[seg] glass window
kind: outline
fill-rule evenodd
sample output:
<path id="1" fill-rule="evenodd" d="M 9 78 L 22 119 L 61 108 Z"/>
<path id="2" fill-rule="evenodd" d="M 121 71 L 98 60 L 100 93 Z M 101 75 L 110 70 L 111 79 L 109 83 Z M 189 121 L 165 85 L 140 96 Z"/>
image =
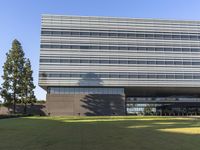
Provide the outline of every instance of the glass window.
<path id="1" fill-rule="evenodd" d="M 189 35 L 181 35 L 181 39 L 184 40 L 189 40 L 190 39 Z"/>
<path id="2" fill-rule="evenodd" d="M 172 38 L 175 39 L 180 39 L 182 37 L 179 35 L 172 35 Z"/>
<path id="3" fill-rule="evenodd" d="M 188 48 L 182 48 L 182 52 L 189 52 L 192 51 Z"/>
<path id="4" fill-rule="evenodd" d="M 159 34 L 156 34 L 154 35 L 155 39 L 163 39 L 163 35 Z"/>
<path id="5" fill-rule="evenodd" d="M 200 52 L 200 49 L 194 48 L 193 49 L 192 47 L 191 52 Z"/>
<path id="6" fill-rule="evenodd" d="M 90 46 L 80 46 L 80 49 L 90 49 Z"/>
<path id="7" fill-rule="evenodd" d="M 167 61 L 166 59 L 165 64 L 168 65 L 173 65 L 173 61 Z"/>
<path id="8" fill-rule="evenodd" d="M 178 79 L 183 79 L 183 75 L 181 74 L 175 74 L 175 78 Z"/>
<path id="9" fill-rule="evenodd" d="M 167 77 L 166 76 L 165 74 L 159 74 L 158 73 L 157 78 L 161 79 L 162 77 L 162 79 Z"/>
<path id="10" fill-rule="evenodd" d="M 146 51 L 146 48 L 144 47 L 138 47 L 137 50 L 140 51 Z"/>
<path id="11" fill-rule="evenodd" d="M 88 32 L 80 32 L 80 35 L 83 36 L 87 36 L 87 37 L 91 34 Z"/>
<path id="12" fill-rule="evenodd" d="M 148 63 L 146 64 L 156 64 L 156 61 L 152 60 L 150 60 L 146 62 Z"/>
<path id="13" fill-rule="evenodd" d="M 73 63 L 80 63 L 80 60 L 75 59 L 71 59 L 70 62 Z"/>
<path id="14" fill-rule="evenodd" d="M 172 74 L 166 74 L 166 78 L 169 79 L 174 79 L 176 77 Z"/>
<path id="15" fill-rule="evenodd" d="M 191 61 L 187 60 L 185 61 L 183 61 L 183 65 L 191 65 L 192 64 Z"/>
<path id="16" fill-rule="evenodd" d="M 170 48 L 164 48 L 164 51 L 172 51 L 174 49 Z"/>
<path id="17" fill-rule="evenodd" d="M 127 64 L 129 62 L 126 60 L 119 60 L 119 64 Z"/>
<path id="18" fill-rule="evenodd" d="M 85 60 L 87 59 L 84 60 L 80 60 L 80 63 L 89 63 L 89 60 Z"/>
<path id="19" fill-rule="evenodd" d="M 164 51 L 164 48 L 155 48 L 155 51 Z"/>
<path id="20" fill-rule="evenodd" d="M 148 74 L 148 78 L 156 78 L 156 75 L 154 74 Z"/>
<path id="21" fill-rule="evenodd" d="M 112 64 L 118 64 L 118 60 L 109 60 L 109 63 Z"/>
<path id="22" fill-rule="evenodd" d="M 172 36 L 170 35 L 164 35 L 164 39 L 168 40 L 172 39 Z"/>
<path id="23" fill-rule="evenodd" d="M 136 38 L 145 38 L 145 34 L 136 34 Z"/>
<path id="24" fill-rule="evenodd" d="M 180 61 L 174 61 L 174 64 L 177 65 L 182 65 L 183 64 L 182 61 L 178 60 Z"/>

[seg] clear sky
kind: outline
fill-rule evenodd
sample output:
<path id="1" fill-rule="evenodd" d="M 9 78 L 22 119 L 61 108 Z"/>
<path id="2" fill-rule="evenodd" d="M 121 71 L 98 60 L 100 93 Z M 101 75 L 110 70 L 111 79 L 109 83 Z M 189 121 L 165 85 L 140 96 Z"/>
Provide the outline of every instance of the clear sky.
<path id="1" fill-rule="evenodd" d="M 164 19 L 195 20 L 200 20 L 200 0 L 0 0 L 0 67 L 3 66 L 5 59 L 5 53 L 9 50 L 11 46 L 12 40 L 16 38 L 21 42 L 26 55 L 31 60 L 32 66 L 34 73 L 34 82 L 37 87 L 35 91 L 38 99 L 45 99 L 45 91 L 38 86 L 38 76 L 39 60 L 40 38 L 41 14 L 50 14 L 73 15 L 96 16 L 108 16 L 121 17 L 144 18 L 160 18 Z M 3 71 L 1 67 L 0 71 L 0 75 L 2 75 Z M 0 83 L 2 83 L 2 79 L 0 77 Z"/>

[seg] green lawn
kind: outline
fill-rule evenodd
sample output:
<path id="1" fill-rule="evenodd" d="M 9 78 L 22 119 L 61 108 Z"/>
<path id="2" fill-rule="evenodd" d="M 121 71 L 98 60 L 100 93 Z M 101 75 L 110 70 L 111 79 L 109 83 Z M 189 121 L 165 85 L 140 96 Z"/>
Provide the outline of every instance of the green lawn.
<path id="1" fill-rule="evenodd" d="M 26 118 L 4 119 L 0 120 L 0 150 L 71 150 L 200 150 L 200 119 L 175 118 L 169 117 L 24 117 Z"/>

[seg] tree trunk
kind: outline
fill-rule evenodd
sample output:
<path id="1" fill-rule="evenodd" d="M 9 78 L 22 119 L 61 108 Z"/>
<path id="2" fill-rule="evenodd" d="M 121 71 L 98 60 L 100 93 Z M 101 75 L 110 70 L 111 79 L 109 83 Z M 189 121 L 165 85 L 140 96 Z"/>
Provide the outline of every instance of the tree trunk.
<path id="1" fill-rule="evenodd" d="M 14 100 L 13 105 L 13 112 L 15 115 L 16 111 L 16 96 L 14 91 L 14 93 L 13 102 Z"/>
<path id="2" fill-rule="evenodd" d="M 28 113 L 27 112 L 27 104 L 25 102 L 24 107 L 24 114 Z"/>

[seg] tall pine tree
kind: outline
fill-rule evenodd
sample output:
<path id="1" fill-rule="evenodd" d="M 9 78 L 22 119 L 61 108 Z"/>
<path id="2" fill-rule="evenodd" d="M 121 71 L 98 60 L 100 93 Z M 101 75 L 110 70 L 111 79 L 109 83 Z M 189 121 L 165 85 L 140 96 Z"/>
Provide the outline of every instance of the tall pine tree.
<path id="1" fill-rule="evenodd" d="M 25 61 L 24 54 L 21 44 L 18 40 L 15 39 L 12 43 L 12 47 L 6 55 L 7 58 L 5 64 L 4 62 L 3 70 L 4 72 L 2 77 L 4 81 L 2 84 L 2 90 L 1 94 L 7 104 L 12 104 L 13 106 L 13 111 L 15 114 L 16 110 L 16 103 L 19 101 L 22 90 L 23 84 L 22 80 L 23 78 L 23 73 Z"/>
<path id="2" fill-rule="evenodd" d="M 21 101 L 24 105 L 24 112 L 26 115 L 27 111 L 27 104 L 31 104 L 35 102 L 36 100 L 34 93 L 34 91 L 33 91 L 35 88 L 33 81 L 33 76 L 32 78 L 33 71 L 31 69 L 31 64 L 29 59 L 28 58 L 25 62 L 24 68 L 23 71 L 23 79 L 22 77 L 23 85 L 22 90 Z"/>

